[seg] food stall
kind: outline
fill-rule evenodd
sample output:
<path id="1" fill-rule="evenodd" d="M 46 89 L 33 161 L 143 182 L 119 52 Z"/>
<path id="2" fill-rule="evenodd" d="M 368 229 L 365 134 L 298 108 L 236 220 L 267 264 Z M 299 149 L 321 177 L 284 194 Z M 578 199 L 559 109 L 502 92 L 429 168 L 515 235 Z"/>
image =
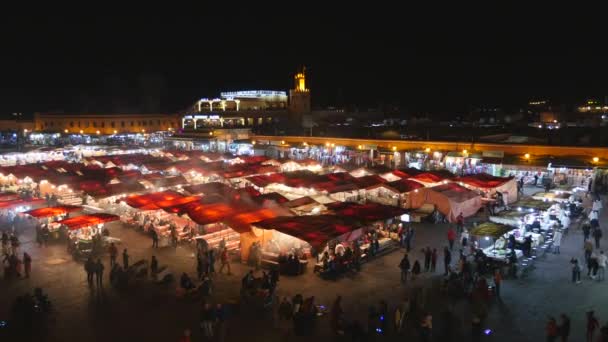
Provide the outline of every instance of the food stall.
<path id="1" fill-rule="evenodd" d="M 100 242 L 100 249 L 113 242 L 119 242 L 120 240 L 109 236 L 109 231 L 104 228 L 104 224 L 110 222 L 120 220 L 119 216 L 106 213 L 96 213 L 68 218 L 57 222 L 59 224 L 65 226 L 68 230 L 68 251 L 76 257 L 88 256 L 94 251 L 96 241 Z"/>
<path id="2" fill-rule="evenodd" d="M 41 224 L 46 226 L 48 230 L 51 237 L 55 239 L 59 238 L 61 233 L 60 230 L 61 224 L 57 223 L 57 221 L 60 221 L 68 217 L 70 213 L 75 212 L 83 210 L 83 207 L 79 206 L 67 205 L 60 205 L 62 206 L 46 207 L 29 210 L 23 213 L 29 215 L 32 217 L 38 219 Z"/>
<path id="3" fill-rule="evenodd" d="M 472 238 L 472 242 L 476 244 L 476 248 L 482 250 L 487 257 L 500 262 L 507 262 L 510 251 L 507 247 L 508 245 L 508 233 L 512 231 L 513 227 L 497 223 L 489 222 L 484 222 L 470 229 L 469 233 Z M 516 256 L 519 260 L 523 255 L 523 253 L 520 249 L 515 249 Z"/>

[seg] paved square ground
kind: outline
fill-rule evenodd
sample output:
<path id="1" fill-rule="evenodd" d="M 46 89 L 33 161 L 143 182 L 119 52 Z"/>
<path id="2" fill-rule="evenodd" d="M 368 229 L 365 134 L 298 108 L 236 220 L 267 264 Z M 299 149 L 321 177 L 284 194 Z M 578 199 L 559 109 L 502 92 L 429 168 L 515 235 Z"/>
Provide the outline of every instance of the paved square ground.
<path id="1" fill-rule="evenodd" d="M 55 309 L 46 330 L 38 335 L 37 341 L 177 341 L 183 328 L 193 329 L 193 340 L 201 340 L 198 329 L 200 302 L 175 297 L 175 284 L 165 287 L 145 282 L 126 292 L 119 292 L 107 286 L 102 290 L 88 288 L 82 263 L 73 260 L 62 243 L 55 243 L 46 248 L 39 248 L 33 241 L 34 232 L 31 228 L 20 238 L 23 242 L 22 250 L 28 251 L 33 257 L 32 278 L 26 279 L 0 280 L 0 319 L 8 318 L 10 305 L 16 296 L 40 286 L 48 292 Z M 544 328 L 547 317 L 565 312 L 572 317 L 572 341 L 584 340 L 584 313 L 590 309 L 595 310 L 602 324 L 608 321 L 608 309 L 605 305 L 607 283 L 591 281 L 583 275 L 583 283 L 577 285 L 570 282 L 570 257 L 583 258 L 581 231 L 572 227 L 562 244 L 562 253 L 558 255 L 549 254 L 537 261 L 536 268 L 523 280 L 505 280 L 502 291 L 503 303 L 493 302 L 490 306 L 486 326 L 494 331 L 493 336 L 483 338 L 488 341 L 544 341 Z M 337 295 L 344 297 L 343 306 L 349 320 L 359 319 L 365 327 L 368 307 L 386 299 L 391 309 L 405 296 L 414 289 L 425 288 L 426 298 L 425 307 L 432 312 L 434 319 L 434 341 L 446 341 L 440 334 L 445 322 L 441 315 L 449 306 L 454 313 L 452 341 L 469 340 L 471 315 L 469 302 L 463 300 L 452 304 L 434 290 L 441 274 L 425 274 L 413 284 L 404 287 L 400 282 L 398 265 L 403 251 L 396 251 L 365 264 L 360 273 L 333 281 L 322 280 L 310 271 L 299 277 L 281 277 L 278 290 L 278 296 L 292 296 L 297 293 L 307 296 L 315 296 L 317 303 L 329 306 Z M 195 273 L 195 261 L 192 247 L 152 249 L 150 238 L 120 223 L 111 223 L 109 227 L 113 235 L 124 240 L 118 251 L 127 246 L 132 262 L 155 254 L 162 265 L 167 264 L 176 275 L 186 272 Z M 229 321 L 225 341 L 294 341 L 305 340 L 290 334 L 288 324 L 274 325 L 270 315 L 261 313 L 235 312 Z M 249 268 L 243 265 L 233 265 L 234 275 L 216 275 L 214 279 L 214 292 L 209 300 L 214 303 L 229 303 L 238 301 L 241 277 Z M 411 261 L 417 258 L 422 261 L 421 247 L 430 246 L 440 249 L 445 245 L 448 225 L 416 224 Z M 327 315 L 319 318 L 314 337 L 331 340 Z M 383 340 L 405 340 L 390 333 Z M 409 342 L 418 340 L 414 332 L 407 332 Z M 601 214 L 600 222 L 605 222 L 607 213 L 605 209 Z M 29 340 L 25 335 L 6 340 Z M 444 270 L 441 256 L 438 262 L 438 271 Z M 109 269 L 109 260 L 105 255 L 106 277 Z M 608 246 L 604 237 L 601 244 Z"/>

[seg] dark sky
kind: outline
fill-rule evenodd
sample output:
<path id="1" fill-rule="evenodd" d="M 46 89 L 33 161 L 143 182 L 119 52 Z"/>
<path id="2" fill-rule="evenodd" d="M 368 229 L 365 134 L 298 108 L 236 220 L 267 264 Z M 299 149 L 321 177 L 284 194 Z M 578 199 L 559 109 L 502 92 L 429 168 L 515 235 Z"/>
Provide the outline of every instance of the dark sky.
<path id="1" fill-rule="evenodd" d="M 578 101 L 586 97 L 608 95 L 605 52 L 607 29 L 593 8 L 536 9 L 528 8 L 446 8 L 439 4 L 426 8 L 390 8 L 368 1 L 364 7 L 350 8 L 245 8 L 237 4 L 229 8 L 169 9 L 170 4 L 154 9 L 152 5 L 133 10 L 120 8 L 67 10 L 14 13 L 3 18 L 0 57 L 0 113 L 63 110 L 70 111 L 177 111 L 199 98 L 217 96 L 221 90 L 257 89 L 290 89 L 294 72 L 301 64 L 306 64 L 315 107 L 344 103 L 371 106 L 381 103 L 396 103 L 411 110 L 459 110 L 475 104 L 518 105 L 530 98 L 548 96 L 558 102 Z"/>

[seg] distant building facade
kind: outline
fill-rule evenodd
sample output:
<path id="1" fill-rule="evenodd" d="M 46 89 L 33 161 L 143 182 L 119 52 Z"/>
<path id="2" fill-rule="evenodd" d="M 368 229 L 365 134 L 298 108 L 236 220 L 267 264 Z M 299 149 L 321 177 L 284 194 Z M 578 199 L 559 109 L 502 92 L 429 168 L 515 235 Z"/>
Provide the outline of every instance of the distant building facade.
<path id="1" fill-rule="evenodd" d="M 33 131 L 44 132 L 95 134 L 105 134 L 103 135 L 130 133 L 147 133 L 159 131 L 166 131 L 175 130 L 180 127 L 179 116 L 166 114 L 97 114 L 85 113 L 81 114 L 71 113 L 34 113 Z"/>

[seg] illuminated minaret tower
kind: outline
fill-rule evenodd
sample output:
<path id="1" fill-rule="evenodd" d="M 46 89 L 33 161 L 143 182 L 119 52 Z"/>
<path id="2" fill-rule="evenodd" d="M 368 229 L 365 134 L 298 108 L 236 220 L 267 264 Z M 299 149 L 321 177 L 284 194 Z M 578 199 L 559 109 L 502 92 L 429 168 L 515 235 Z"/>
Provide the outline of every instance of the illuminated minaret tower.
<path id="1" fill-rule="evenodd" d="M 305 71 L 306 71 L 304 66 L 301 71 L 297 73 L 294 77 L 295 83 L 294 89 L 290 89 L 289 100 L 289 111 L 291 115 L 295 118 L 300 118 L 301 120 L 302 115 L 311 113 L 311 106 L 310 91 L 306 88 Z"/>

